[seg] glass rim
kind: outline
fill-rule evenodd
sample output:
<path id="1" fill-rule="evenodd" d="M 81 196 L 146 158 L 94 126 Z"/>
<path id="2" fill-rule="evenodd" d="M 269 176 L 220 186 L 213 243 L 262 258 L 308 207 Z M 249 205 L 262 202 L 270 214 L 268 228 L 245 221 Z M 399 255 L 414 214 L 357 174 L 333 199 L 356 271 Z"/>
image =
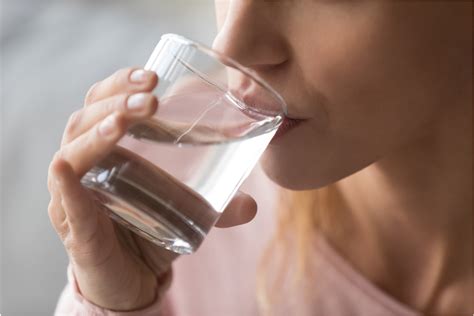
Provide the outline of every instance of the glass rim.
<path id="1" fill-rule="evenodd" d="M 241 72 L 245 75 L 249 77 L 263 87 L 263 88 L 268 90 L 275 99 L 279 102 L 282 109 L 282 113 L 287 117 L 287 105 L 285 101 L 281 95 L 263 79 L 259 75 L 253 71 L 246 68 L 238 62 L 231 58 L 223 54 L 218 52 L 207 46 L 197 41 L 191 40 L 181 35 L 173 33 L 166 33 L 161 36 L 162 40 L 166 39 L 170 39 L 179 43 L 191 46 L 215 58 L 225 66 L 234 68 Z M 223 60 L 227 63 L 223 63 L 219 60 Z"/>

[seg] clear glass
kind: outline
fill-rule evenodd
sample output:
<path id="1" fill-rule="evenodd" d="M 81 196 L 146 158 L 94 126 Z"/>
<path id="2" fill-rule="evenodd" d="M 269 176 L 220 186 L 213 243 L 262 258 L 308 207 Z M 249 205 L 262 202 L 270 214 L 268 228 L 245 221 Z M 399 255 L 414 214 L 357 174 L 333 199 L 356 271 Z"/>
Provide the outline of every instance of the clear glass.
<path id="1" fill-rule="evenodd" d="M 155 92 L 159 100 L 158 110 L 152 118 L 131 127 L 110 154 L 95 166 L 81 179 L 81 183 L 98 195 L 106 210 L 113 219 L 156 244 L 181 254 L 189 254 L 196 250 L 256 163 L 281 124 L 286 108 L 285 102 L 271 87 L 255 74 L 229 58 L 221 55 L 202 45 L 177 35 L 167 34 L 162 37 L 146 64 L 145 69 L 155 71 L 160 79 Z"/>

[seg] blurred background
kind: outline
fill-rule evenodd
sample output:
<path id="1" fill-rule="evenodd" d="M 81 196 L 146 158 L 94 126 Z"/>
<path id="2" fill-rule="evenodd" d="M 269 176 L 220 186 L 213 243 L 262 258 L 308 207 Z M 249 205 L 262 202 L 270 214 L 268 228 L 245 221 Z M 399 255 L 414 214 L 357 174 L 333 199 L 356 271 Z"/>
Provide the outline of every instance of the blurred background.
<path id="1" fill-rule="evenodd" d="M 60 293 L 66 282 L 67 257 L 60 241 L 50 224 L 47 212 L 49 197 L 46 183 L 48 166 L 53 155 L 58 148 L 62 132 L 70 114 L 82 106 L 84 96 L 90 85 L 123 67 L 143 65 L 162 34 L 171 32 L 181 34 L 210 45 L 216 33 L 213 0 L 68 0 L 64 1 L 42 0 L 3 0 L 0 7 L 1 17 L 0 110 L 1 192 L 1 249 L 0 253 L 1 271 L 0 313 L 4 316 L 52 315 Z"/>

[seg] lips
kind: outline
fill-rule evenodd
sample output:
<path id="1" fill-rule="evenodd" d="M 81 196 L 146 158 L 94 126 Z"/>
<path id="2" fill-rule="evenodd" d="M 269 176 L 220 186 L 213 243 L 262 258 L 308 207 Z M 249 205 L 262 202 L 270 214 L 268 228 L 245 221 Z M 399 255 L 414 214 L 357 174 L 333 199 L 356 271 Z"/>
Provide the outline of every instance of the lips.
<path id="1" fill-rule="evenodd" d="M 272 143 L 276 140 L 280 138 L 294 128 L 306 120 L 298 119 L 293 119 L 288 117 L 284 117 L 283 121 L 274 136 L 271 141 Z"/>
<path id="2" fill-rule="evenodd" d="M 268 100 L 268 98 L 264 98 L 260 95 L 253 93 L 251 94 L 243 95 L 242 99 L 247 106 L 259 113 L 265 115 L 273 115 L 282 113 L 282 104 L 275 100 Z M 280 138 L 289 131 L 305 121 L 304 119 L 293 118 L 285 115 L 281 124 L 280 125 L 271 142 L 274 142 L 275 140 Z"/>

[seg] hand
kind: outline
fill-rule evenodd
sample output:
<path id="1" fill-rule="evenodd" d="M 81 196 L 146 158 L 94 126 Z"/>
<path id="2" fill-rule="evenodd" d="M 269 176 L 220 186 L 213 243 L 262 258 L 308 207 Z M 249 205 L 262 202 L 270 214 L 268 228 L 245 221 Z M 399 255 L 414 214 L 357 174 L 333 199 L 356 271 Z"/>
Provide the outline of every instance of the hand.
<path id="1" fill-rule="evenodd" d="M 171 280 L 171 264 L 177 255 L 138 236 L 111 220 L 101 208 L 103 207 L 94 194 L 80 183 L 82 176 L 98 162 L 109 154 L 129 127 L 152 116 L 158 106 L 158 100 L 150 93 L 157 84 L 158 79 L 155 73 L 134 68 L 126 68 L 118 71 L 110 77 L 93 85 L 86 96 L 84 107 L 71 115 L 64 132 L 60 148 L 53 157 L 48 173 L 48 187 L 51 197 L 48 209 L 50 220 L 64 245 L 70 259 L 78 285 L 83 296 L 93 303 L 104 308 L 119 311 L 127 311 L 142 308 L 150 304 L 168 288 Z M 218 221 L 217 226 L 228 227 L 246 223 L 254 217 L 257 207 L 255 202 L 249 195 L 239 192 L 230 203 Z"/>

